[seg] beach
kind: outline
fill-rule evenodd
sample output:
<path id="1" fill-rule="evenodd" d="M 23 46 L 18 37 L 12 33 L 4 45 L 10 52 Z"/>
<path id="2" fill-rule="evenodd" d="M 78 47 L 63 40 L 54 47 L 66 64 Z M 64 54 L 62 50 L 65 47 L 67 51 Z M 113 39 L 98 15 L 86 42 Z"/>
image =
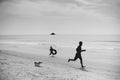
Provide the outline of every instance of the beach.
<path id="1" fill-rule="evenodd" d="M 69 37 L 54 36 L 50 36 L 44 37 L 45 36 L 34 37 L 28 36 L 17 37 L 3 37 L 3 35 L 1 39 L 0 37 L 0 80 L 119 80 L 120 78 L 120 69 L 119 71 L 120 65 L 120 43 L 118 39 L 117 40 L 117 41 L 113 39 L 112 40 L 109 38 L 110 41 L 106 40 L 102 40 L 100 41 L 92 39 L 90 41 L 89 39 L 80 37 L 81 38 Z M 68 59 L 70 58 L 74 58 L 76 52 L 75 49 L 78 45 L 79 40 L 83 40 L 83 49 L 86 49 L 86 52 L 83 52 L 82 55 L 83 59 L 83 63 L 86 67 L 85 68 L 81 68 L 80 61 L 78 60 L 74 62 L 69 62 L 68 64 Z M 56 49 L 58 53 L 53 57 L 49 56 L 49 48 L 51 45 Z M 36 67 L 34 63 L 35 61 L 39 61 L 43 63 L 40 64 L 40 67 Z"/>

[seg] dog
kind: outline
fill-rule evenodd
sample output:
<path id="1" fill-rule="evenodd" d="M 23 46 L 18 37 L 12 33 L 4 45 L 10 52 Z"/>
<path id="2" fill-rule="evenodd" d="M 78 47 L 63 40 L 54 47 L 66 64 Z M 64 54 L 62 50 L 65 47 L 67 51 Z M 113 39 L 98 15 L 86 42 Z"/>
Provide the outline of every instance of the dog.
<path id="1" fill-rule="evenodd" d="M 40 67 L 40 64 L 43 62 L 38 61 L 40 62 L 34 62 L 35 67 Z"/>

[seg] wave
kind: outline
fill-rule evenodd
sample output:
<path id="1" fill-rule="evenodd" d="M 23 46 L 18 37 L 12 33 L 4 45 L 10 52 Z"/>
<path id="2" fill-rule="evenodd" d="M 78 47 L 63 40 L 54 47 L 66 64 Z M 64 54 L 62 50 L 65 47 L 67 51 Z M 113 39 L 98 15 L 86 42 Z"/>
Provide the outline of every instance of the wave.
<path id="1" fill-rule="evenodd" d="M 0 41 L 0 44 L 5 44 L 20 45 L 29 45 L 33 46 L 31 45 L 35 46 L 39 46 L 43 47 L 41 46 L 45 47 L 46 45 L 46 47 L 53 46 L 59 47 L 72 48 L 76 48 L 78 46 L 78 42 L 72 42 L 70 41 L 66 42 L 62 42 L 56 41 L 58 42 L 43 41 L 42 42 L 40 41 Z M 112 43 L 114 42 L 93 42 L 89 41 L 87 42 L 88 41 L 84 42 L 82 48 L 87 49 L 113 49 L 120 48 L 120 43 L 116 42 Z"/>

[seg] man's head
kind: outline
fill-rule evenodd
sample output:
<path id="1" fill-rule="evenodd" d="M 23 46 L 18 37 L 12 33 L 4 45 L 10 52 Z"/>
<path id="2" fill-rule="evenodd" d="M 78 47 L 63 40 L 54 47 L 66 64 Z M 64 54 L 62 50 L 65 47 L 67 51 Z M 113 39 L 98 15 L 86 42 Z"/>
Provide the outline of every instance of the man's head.
<path id="1" fill-rule="evenodd" d="M 52 49 L 52 46 L 50 46 L 50 49 Z"/>
<path id="2" fill-rule="evenodd" d="M 82 46 L 82 41 L 79 41 L 79 45 Z"/>

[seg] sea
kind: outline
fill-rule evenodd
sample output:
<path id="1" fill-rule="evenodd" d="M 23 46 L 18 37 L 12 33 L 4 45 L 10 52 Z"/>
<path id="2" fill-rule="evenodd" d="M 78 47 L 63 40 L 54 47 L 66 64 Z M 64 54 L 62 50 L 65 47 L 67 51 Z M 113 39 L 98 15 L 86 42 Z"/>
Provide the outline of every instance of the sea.
<path id="1" fill-rule="evenodd" d="M 47 47 L 51 46 L 71 48 L 76 48 L 78 45 L 79 41 L 82 41 L 83 43 L 83 48 L 88 49 L 109 49 L 113 50 L 116 49 L 120 49 L 120 35 L 0 35 L 0 44 L 15 44 L 28 45 L 32 46 L 33 45 Z"/>

